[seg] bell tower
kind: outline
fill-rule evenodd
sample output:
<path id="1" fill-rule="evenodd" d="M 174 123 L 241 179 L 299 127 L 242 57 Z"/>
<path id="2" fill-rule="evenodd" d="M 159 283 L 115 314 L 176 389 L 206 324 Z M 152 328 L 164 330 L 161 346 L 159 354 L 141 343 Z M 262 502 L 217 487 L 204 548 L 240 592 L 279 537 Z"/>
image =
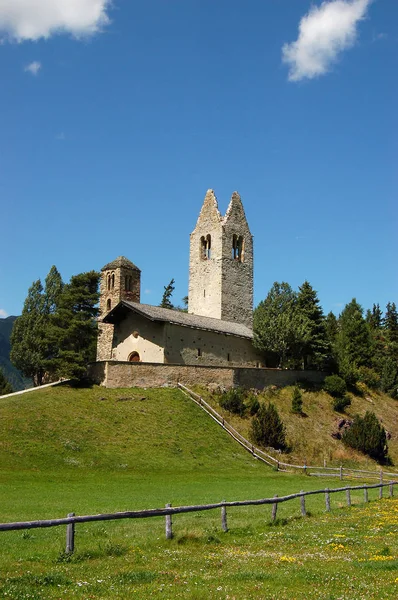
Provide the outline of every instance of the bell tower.
<path id="1" fill-rule="evenodd" d="M 194 314 L 241 323 L 252 329 L 253 297 L 253 242 L 239 194 L 235 191 L 232 196 L 225 217 L 221 216 L 213 190 L 208 190 L 195 228 L 191 235 L 190 246 L 189 293 L 188 312 Z"/>
<path id="2" fill-rule="evenodd" d="M 133 263 L 121 255 L 113 261 L 107 264 L 101 269 L 99 319 L 103 318 L 107 312 L 111 310 L 122 300 L 127 300 L 133 302 L 140 302 L 140 279 L 141 271 Z M 99 322 L 99 335 L 97 345 L 97 360 L 106 360 L 111 359 L 112 344 L 113 336 L 113 325 Z"/>

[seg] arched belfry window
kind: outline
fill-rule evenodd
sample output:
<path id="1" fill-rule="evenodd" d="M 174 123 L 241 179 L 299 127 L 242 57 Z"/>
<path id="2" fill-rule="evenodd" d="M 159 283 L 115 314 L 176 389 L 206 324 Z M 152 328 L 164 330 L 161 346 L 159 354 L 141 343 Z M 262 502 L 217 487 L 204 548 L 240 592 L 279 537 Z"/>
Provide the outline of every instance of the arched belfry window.
<path id="1" fill-rule="evenodd" d="M 112 273 L 111 278 L 111 288 L 114 289 L 115 283 L 115 277 L 114 273 Z"/>
<path id="2" fill-rule="evenodd" d="M 110 290 L 111 288 L 111 277 L 109 273 L 108 272 L 107 279 L 107 289 Z"/>
<path id="3" fill-rule="evenodd" d="M 244 240 L 243 236 L 238 236 L 234 234 L 232 240 L 232 258 L 237 261 L 239 262 L 243 262 L 244 258 Z"/>
<path id="4" fill-rule="evenodd" d="M 201 239 L 200 244 L 200 248 L 201 258 L 204 260 L 209 260 L 211 257 L 211 235 L 209 234 L 206 236 L 202 236 Z"/>
<path id="5" fill-rule="evenodd" d="M 107 304 L 106 305 L 107 311 L 110 311 L 111 309 L 111 299 L 108 298 L 107 300 Z"/>

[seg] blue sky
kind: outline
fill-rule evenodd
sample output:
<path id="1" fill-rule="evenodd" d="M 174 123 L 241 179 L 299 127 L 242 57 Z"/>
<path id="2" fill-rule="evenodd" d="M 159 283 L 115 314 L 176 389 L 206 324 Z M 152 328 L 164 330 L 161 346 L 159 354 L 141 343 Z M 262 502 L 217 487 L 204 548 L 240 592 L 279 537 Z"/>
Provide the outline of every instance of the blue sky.
<path id="1" fill-rule="evenodd" d="M 365 308 L 398 300 L 397 256 L 398 58 L 398 3 L 390 0 L 338 0 L 324 3 L 299 0 L 112 0 L 57 0 L 0 0 L 0 67 L 3 81 L 0 97 L 0 278 L 0 316 L 20 313 L 29 286 L 37 277 L 43 280 L 54 263 L 65 280 L 82 271 L 98 269 L 119 255 L 125 255 L 142 269 L 142 302 L 157 304 L 169 279 L 176 279 L 175 303 L 187 293 L 189 240 L 207 189 L 213 188 L 224 213 L 234 189 L 240 192 L 255 242 L 255 304 L 265 297 L 273 281 L 288 281 L 295 289 L 307 278 L 317 291 L 323 308 L 337 313 L 354 295 Z"/>

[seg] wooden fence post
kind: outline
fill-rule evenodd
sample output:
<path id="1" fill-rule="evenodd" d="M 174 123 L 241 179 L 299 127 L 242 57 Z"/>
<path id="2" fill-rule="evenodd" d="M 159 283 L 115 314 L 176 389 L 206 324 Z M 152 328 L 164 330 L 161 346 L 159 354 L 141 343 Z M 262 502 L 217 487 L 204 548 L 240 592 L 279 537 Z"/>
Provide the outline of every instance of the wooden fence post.
<path id="1" fill-rule="evenodd" d="M 166 515 L 165 519 L 166 539 L 172 539 L 173 535 L 172 530 L 172 516 L 170 515 Z M 167 505 L 166 503 L 166 508 L 170 508 L 171 506 L 171 504 L 169 502 Z"/>
<path id="2" fill-rule="evenodd" d="M 277 511 L 278 504 L 275 502 L 272 506 L 272 521 L 276 521 Z M 274 498 L 278 498 L 278 495 L 275 495 Z"/>
<path id="3" fill-rule="evenodd" d="M 304 466 L 304 474 L 307 475 L 307 466 L 305 461 Z"/>
<path id="4" fill-rule="evenodd" d="M 350 488 L 346 489 L 346 494 L 347 506 L 350 507 L 351 507 L 351 498 L 350 489 L 348 489 Z"/>
<path id="5" fill-rule="evenodd" d="M 305 517 L 307 513 L 306 514 L 305 500 L 305 496 L 303 495 L 300 497 L 301 509 L 301 514 L 304 518 Z M 302 489 L 300 493 L 304 494 L 304 491 Z"/>
<path id="6" fill-rule="evenodd" d="M 393 482 L 390 482 L 389 487 L 389 495 L 391 499 L 393 496 L 393 484 L 394 486 Z"/>
<path id="7" fill-rule="evenodd" d="M 331 511 L 330 499 L 330 495 L 328 487 L 325 491 L 325 497 L 326 511 L 329 512 Z"/>
<path id="8" fill-rule="evenodd" d="M 343 478 L 343 467 L 344 466 L 340 465 L 340 480 L 344 479 Z"/>
<path id="9" fill-rule="evenodd" d="M 67 526 L 66 533 L 66 551 L 65 549 L 66 554 L 70 554 L 74 552 L 74 542 L 75 524 L 70 522 Z M 75 516 L 75 513 L 69 513 L 66 517 L 71 517 Z"/>
<path id="10" fill-rule="evenodd" d="M 364 489 L 364 502 L 367 503 L 368 503 L 368 489 L 366 486 Z"/>
<path id="11" fill-rule="evenodd" d="M 227 513 L 226 508 L 227 507 L 223 506 L 221 508 L 221 523 L 222 529 L 224 532 L 228 532 L 227 517 Z M 225 500 L 222 501 L 225 502 Z"/>
<path id="12" fill-rule="evenodd" d="M 382 499 L 383 497 L 383 487 L 380 487 L 379 490 L 379 499 Z M 382 485 L 383 481 L 383 472 L 381 469 L 380 474 L 380 482 Z"/>

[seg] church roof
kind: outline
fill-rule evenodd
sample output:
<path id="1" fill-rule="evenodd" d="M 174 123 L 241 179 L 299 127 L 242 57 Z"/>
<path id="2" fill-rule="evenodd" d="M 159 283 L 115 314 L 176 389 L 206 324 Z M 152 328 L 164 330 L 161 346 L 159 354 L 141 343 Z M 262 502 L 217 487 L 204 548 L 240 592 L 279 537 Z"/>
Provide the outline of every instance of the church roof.
<path id="1" fill-rule="evenodd" d="M 125 267 L 136 270 L 136 271 L 140 271 L 140 269 L 130 261 L 130 260 L 123 256 L 119 256 L 113 261 L 105 265 L 101 270 L 102 271 L 114 269 L 122 267 Z"/>
<path id="2" fill-rule="evenodd" d="M 119 304 L 104 317 L 103 322 L 108 323 L 116 323 L 119 315 L 127 310 L 130 310 L 152 321 L 161 322 L 167 322 L 178 325 L 197 329 L 208 330 L 229 335 L 250 339 L 254 338 L 252 330 L 243 324 L 202 316 L 165 308 L 122 300 Z"/>

